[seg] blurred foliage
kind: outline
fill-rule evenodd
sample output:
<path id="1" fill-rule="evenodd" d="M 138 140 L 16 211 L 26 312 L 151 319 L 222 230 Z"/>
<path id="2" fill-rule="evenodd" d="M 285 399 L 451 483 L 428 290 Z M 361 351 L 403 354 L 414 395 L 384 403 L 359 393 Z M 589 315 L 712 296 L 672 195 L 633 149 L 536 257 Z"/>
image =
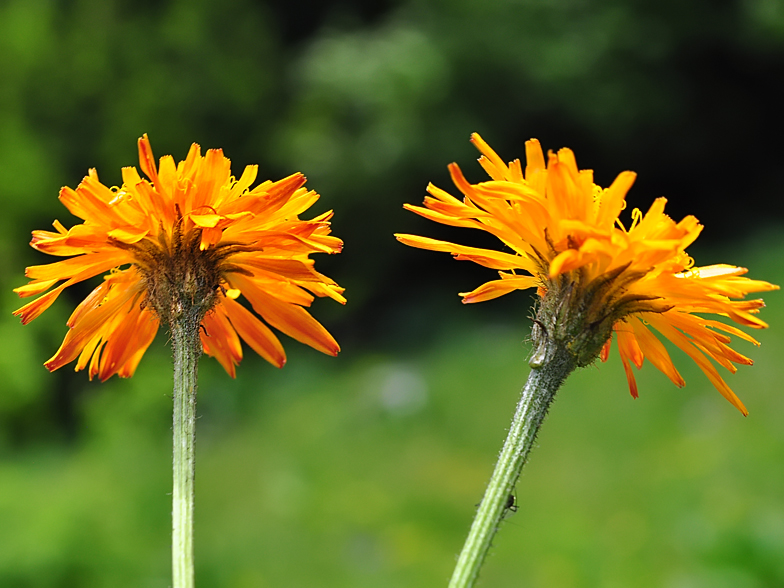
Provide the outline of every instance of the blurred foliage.
<path id="1" fill-rule="evenodd" d="M 202 361 L 198 449 L 196 562 L 198 582 L 218 588 L 296 586 L 408 588 L 444 585 L 488 477 L 526 373 L 526 326 L 489 322 L 481 327 L 457 320 L 427 349 L 389 352 L 348 349 L 336 359 L 295 347 L 284 371 L 252 361 L 231 381 L 214 361 Z M 779 381 L 784 332 L 774 328 L 759 334 L 763 347 L 740 346 L 758 361 L 729 378 L 752 413 L 746 420 L 724 400 L 690 360 L 675 350 L 672 354 L 688 385 L 680 391 L 647 363 L 639 373 L 640 399 L 631 399 L 615 352 L 607 363 L 577 372 L 561 390 L 516 492 L 519 511 L 508 516 L 482 575 L 481 585 L 546 588 L 607 587 L 765 588 L 784 585 L 784 475 L 778 466 L 784 458 L 784 430 L 780 425 L 784 401 L 770 383 Z M 40 445 L 5 453 L 0 464 L 0 585 L 15 587 L 167 587 L 169 568 L 169 365 L 160 340 L 131 380 L 113 380 L 90 390 L 82 408 L 84 435 L 68 446 Z M 758 265 L 768 279 L 784 282 L 784 250 L 775 236 L 735 254 Z M 774 293 L 764 313 L 775 326 L 784 323 L 784 301 Z"/>
<path id="2" fill-rule="evenodd" d="M 778 0 L 695 1 L 653 0 L 406 0 L 272 3 L 247 0 L 3 0 L 0 6 L 0 301 L 0 585 L 24 588 L 168 585 L 169 365 L 163 332 L 132 380 L 97 384 L 67 368 L 49 375 L 41 365 L 62 342 L 66 317 L 92 285 L 70 288 L 44 316 L 23 329 L 9 313 L 20 304 L 10 289 L 23 283 L 23 267 L 50 261 L 27 247 L 30 230 L 75 221 L 55 198 L 61 185 L 75 186 L 91 166 L 108 185 L 119 183 L 121 166 L 137 165 L 135 139 L 149 132 L 155 153 L 184 157 L 191 142 L 224 149 L 236 167 L 259 162 L 261 177 L 277 179 L 300 169 L 323 196 L 312 214 L 335 208 L 334 230 L 347 244 L 342 255 L 316 261 L 320 269 L 348 288 L 348 306 L 316 303 L 315 311 L 345 348 L 336 361 L 287 342 L 291 362 L 280 372 L 249 355 L 233 382 L 210 360 L 204 360 L 199 428 L 198 576 L 211 586 L 430 586 L 445 582 L 494 458 L 525 372 L 526 293 L 466 308 L 455 295 L 491 278 L 487 269 L 399 246 L 390 235 L 397 230 L 481 245 L 484 237 L 429 223 L 402 210 L 403 202 L 420 203 L 427 181 L 451 190 L 446 164 L 457 160 L 473 182 L 484 179 L 467 136 L 477 130 L 506 159 L 523 156 L 523 140 L 536 135 L 547 149 L 568 145 L 605 186 L 624 168 L 640 173 L 629 204 L 643 208 L 663 194 L 674 218 L 693 213 L 707 225 L 697 262 L 749 263 L 753 276 L 784 283 L 779 234 L 740 249 L 733 239 L 760 235 L 760 225 L 781 222 L 784 211 L 779 178 L 784 66 L 784 4 Z M 743 421 L 688 367 L 689 388 L 679 392 L 646 367 L 639 403 L 621 401 L 624 384 L 617 364 L 580 372 L 563 391 L 518 493 L 522 511 L 509 519 L 485 574 L 486 585 L 581 586 L 761 587 L 783 585 L 784 509 L 779 464 L 784 449 L 779 426 L 782 403 L 770 393 L 784 345 L 775 328 L 753 354 L 759 365 L 732 378 L 753 416 Z M 774 293 L 765 319 L 781 325 L 782 310 Z"/>

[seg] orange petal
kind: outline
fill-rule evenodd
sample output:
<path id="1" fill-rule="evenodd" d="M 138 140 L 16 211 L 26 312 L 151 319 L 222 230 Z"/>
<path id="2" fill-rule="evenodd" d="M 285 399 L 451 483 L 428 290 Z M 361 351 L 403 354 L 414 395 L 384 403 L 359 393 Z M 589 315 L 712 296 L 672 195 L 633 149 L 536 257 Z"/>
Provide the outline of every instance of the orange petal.
<path id="1" fill-rule="evenodd" d="M 324 277 L 314 270 L 314 261 L 308 258 L 300 259 L 271 259 L 258 255 L 238 254 L 231 258 L 233 263 L 260 269 L 279 274 L 287 278 L 299 281 L 321 281 Z M 327 278 L 327 283 L 334 283 L 331 279 Z"/>
<path id="2" fill-rule="evenodd" d="M 117 266 L 131 261 L 129 254 L 121 249 L 97 253 L 90 253 L 44 265 L 30 266 L 25 270 L 26 277 L 37 280 L 60 280 L 69 278 L 73 279 L 75 283 L 94 276 Z"/>
<path id="3" fill-rule="evenodd" d="M 331 298 L 337 302 L 345 305 L 347 301 L 345 297 L 341 294 L 346 290 L 343 288 L 338 286 L 320 282 L 306 282 L 299 285 L 317 296 L 322 297 L 327 297 Z"/>
<path id="4" fill-rule="evenodd" d="M 666 349 L 659 339 L 646 327 L 640 319 L 635 316 L 631 316 L 627 318 L 627 323 L 631 325 L 636 339 L 643 354 L 658 369 L 663 373 L 678 387 L 683 387 L 685 382 L 680 374 L 675 367 Z"/>
<path id="5" fill-rule="evenodd" d="M 606 362 L 608 360 L 612 341 L 612 332 L 610 336 L 607 340 L 603 346 L 600 352 L 600 358 L 602 362 Z"/>
<path id="6" fill-rule="evenodd" d="M 430 238 L 404 234 L 395 234 L 396 239 L 404 244 L 418 248 L 451 253 L 458 259 L 470 260 L 489 268 L 496 269 L 524 269 L 532 273 L 536 270 L 535 265 L 527 256 L 515 255 L 492 250 L 463 246 Z"/>
<path id="7" fill-rule="evenodd" d="M 62 187 L 58 198 L 70 212 L 79 218 L 103 224 L 110 219 L 117 219 L 116 214 L 107 203 L 87 190 L 82 189 L 81 184 L 76 191 L 68 187 Z"/>
<path id="8" fill-rule="evenodd" d="M 136 243 L 145 237 L 149 233 L 149 229 L 138 229 L 131 227 L 127 227 L 123 228 L 119 228 L 108 231 L 107 236 L 123 243 L 131 244 Z"/>
<path id="9" fill-rule="evenodd" d="M 329 355 L 336 356 L 340 349 L 339 345 L 324 327 L 319 323 L 302 307 L 282 301 L 259 288 L 253 281 L 241 275 L 231 275 L 232 286 L 240 289 L 245 297 L 250 301 L 255 312 L 262 316 L 267 323 L 295 339 Z"/>
<path id="10" fill-rule="evenodd" d="M 279 368 L 286 364 L 286 356 L 282 345 L 273 332 L 249 311 L 240 304 L 230 299 L 223 299 L 221 303 L 231 323 L 241 338 L 257 353 L 270 363 Z"/>
<path id="11" fill-rule="evenodd" d="M 544 171 L 546 166 L 543 151 L 540 142 L 536 139 L 530 139 L 525 143 L 526 155 L 526 160 L 525 177 L 528 182 L 532 181 L 533 177 L 537 172 Z"/>
<path id="12" fill-rule="evenodd" d="M 116 324 L 112 330 L 104 335 L 106 344 L 101 354 L 100 368 L 97 374 L 102 382 L 121 371 L 130 360 L 136 358 L 133 363 L 137 364 L 144 352 L 151 343 L 157 330 L 158 320 L 148 310 L 142 309 L 138 301 L 133 300 L 120 311 L 125 313 Z"/>
<path id="13" fill-rule="evenodd" d="M 630 389 L 630 393 L 634 398 L 638 398 L 638 391 L 636 381 L 628 361 L 630 361 L 639 369 L 642 365 L 644 357 L 633 334 L 626 325 L 621 325 L 622 328 L 615 329 L 617 336 L 619 351 Z"/>
<path id="14" fill-rule="evenodd" d="M 508 168 L 504 162 L 497 154 L 481 137 L 478 133 L 473 133 L 470 140 L 483 155 L 487 164 L 482 163 L 484 159 L 480 159 L 480 163 L 483 167 L 494 180 L 509 180 L 510 176 Z"/>
<path id="15" fill-rule="evenodd" d="M 748 411 L 740 400 L 721 377 L 716 369 L 706 357 L 696 348 L 692 344 L 687 337 L 673 327 L 661 316 L 652 314 L 648 319 L 652 326 L 679 348 L 691 357 L 721 394 L 745 416 L 748 415 Z"/>
<path id="16" fill-rule="evenodd" d="M 557 218 L 569 218 L 585 220 L 588 203 L 579 190 L 578 186 L 576 168 L 573 172 L 569 165 L 560 161 L 560 157 L 555 157 L 551 152 L 548 166 L 547 179 L 547 196 L 557 212 Z"/>
<path id="17" fill-rule="evenodd" d="M 74 370 L 79 371 L 83 370 L 88 364 L 92 364 L 91 359 L 93 358 L 97 348 L 103 343 L 104 343 L 101 332 L 92 338 L 82 349 L 76 363 Z M 92 370 L 88 373 L 90 381 L 98 372 L 98 359 L 95 363 L 96 368 L 94 373 Z M 97 353 L 101 353 L 99 349 Z"/>
<path id="18" fill-rule="evenodd" d="M 618 344 L 621 349 L 623 355 L 629 358 L 634 365 L 639 369 L 643 366 L 644 356 L 640 348 L 633 332 L 624 322 L 616 323 L 614 329 L 618 336 Z"/>
<path id="19" fill-rule="evenodd" d="M 197 227 L 202 228 L 214 228 L 219 222 L 223 217 L 217 214 L 190 214 L 189 217 L 194 223 Z"/>
<path id="20" fill-rule="evenodd" d="M 599 210 L 596 223 L 597 227 L 612 227 L 619 216 L 624 207 L 626 195 L 636 179 L 636 174 L 632 172 L 626 171 L 618 175 L 609 188 L 602 192 Z"/>
<path id="21" fill-rule="evenodd" d="M 158 176 L 155 162 L 149 139 L 146 133 L 138 140 L 138 146 L 140 166 L 142 170 L 153 183 L 157 185 L 158 181 Z"/>
<path id="22" fill-rule="evenodd" d="M 758 347 L 761 343 L 740 329 L 720 322 L 715 320 L 704 319 L 703 322 L 707 326 L 727 332 L 754 344 Z"/>
<path id="23" fill-rule="evenodd" d="M 560 253 L 550 262 L 549 275 L 552 279 L 561 274 L 578 268 L 588 263 L 593 260 L 593 256 L 584 253 L 576 249 L 567 249 Z"/>
<path id="24" fill-rule="evenodd" d="M 55 355 L 44 364 L 49 370 L 53 371 L 72 361 L 78 357 L 85 345 L 89 344 L 95 335 L 99 333 L 114 316 L 127 302 L 139 294 L 138 290 L 131 288 L 117 288 L 116 294 L 89 308 L 84 309 L 78 320 L 69 330 L 62 344 Z"/>
<path id="25" fill-rule="evenodd" d="M 480 286 L 471 292 L 459 294 L 463 297 L 463 303 L 475 303 L 490 300 L 504 295 L 518 289 L 526 289 L 537 286 L 541 280 L 533 276 L 517 276 L 514 278 L 507 278 L 488 282 Z"/>
<path id="26" fill-rule="evenodd" d="M 60 280 L 58 279 L 53 279 L 51 280 L 38 281 L 36 280 L 32 281 L 26 285 L 14 289 L 12 290 L 21 297 L 27 297 L 40 294 L 50 288 Z"/>
<path id="27" fill-rule="evenodd" d="M 41 296 L 35 300 L 14 311 L 12 315 L 21 317 L 22 324 L 27 324 L 39 316 L 47 309 L 48 309 L 66 287 L 70 285 L 68 281 L 57 288 Z"/>
<path id="28" fill-rule="evenodd" d="M 628 357 L 621 352 L 620 355 L 627 380 L 629 387 L 631 396 L 635 399 L 639 397 L 637 385 L 636 380 L 630 365 Z M 620 352 L 620 346 L 619 349 Z"/>
<path id="29" fill-rule="evenodd" d="M 245 167 L 241 176 L 232 187 L 231 190 L 227 196 L 227 201 L 235 200 L 244 194 L 245 192 L 256 179 L 258 172 L 258 165 L 249 165 Z"/>
<path id="30" fill-rule="evenodd" d="M 236 366 L 242 358 L 241 344 L 236 332 L 225 316 L 224 311 L 219 304 L 202 320 L 203 327 L 200 336 L 204 351 L 208 354 L 216 358 L 233 379 L 236 375 Z"/>
<path id="31" fill-rule="evenodd" d="M 136 333 L 135 331 L 132 346 L 135 350 L 125 362 L 117 373 L 120 377 L 125 378 L 131 377 L 134 373 L 140 361 L 147 349 L 155 338 L 159 326 L 159 322 L 152 312 L 144 312 L 140 314 Z"/>

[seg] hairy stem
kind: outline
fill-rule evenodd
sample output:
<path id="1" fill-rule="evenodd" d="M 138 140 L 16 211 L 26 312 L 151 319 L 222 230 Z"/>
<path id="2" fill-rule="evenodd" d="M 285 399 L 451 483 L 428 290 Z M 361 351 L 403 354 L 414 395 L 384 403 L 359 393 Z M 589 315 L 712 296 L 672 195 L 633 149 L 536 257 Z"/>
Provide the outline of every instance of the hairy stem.
<path id="1" fill-rule="evenodd" d="M 461 553 L 448 588 L 467 588 L 473 586 L 501 522 L 507 510 L 511 505 L 510 498 L 542 422 L 559 387 L 576 366 L 575 358 L 566 348 L 546 338 L 536 362 L 532 361 L 532 368 L 518 404 L 509 432 Z"/>
<path id="2" fill-rule="evenodd" d="M 173 588 L 194 588 L 194 551 L 193 544 L 195 453 L 195 424 L 198 360 L 201 353 L 198 318 L 185 313 L 171 322 L 171 329 L 174 363 L 173 416 L 173 482 L 172 505 L 172 566 Z"/>

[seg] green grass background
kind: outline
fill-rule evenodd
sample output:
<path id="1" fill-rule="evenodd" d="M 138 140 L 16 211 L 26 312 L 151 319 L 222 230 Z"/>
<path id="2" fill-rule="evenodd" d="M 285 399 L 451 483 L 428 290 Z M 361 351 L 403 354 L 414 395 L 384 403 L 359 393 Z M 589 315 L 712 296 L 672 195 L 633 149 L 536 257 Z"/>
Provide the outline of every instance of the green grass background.
<path id="1" fill-rule="evenodd" d="M 121 183 L 120 167 L 137 164 L 136 139 L 149 132 L 155 154 L 184 158 L 191 143 L 224 148 L 237 175 L 245 164 L 260 164 L 259 181 L 302 171 L 323 198 L 306 217 L 335 209 L 334 232 L 347 243 L 344 254 L 317 258 L 317 268 L 347 288 L 348 305 L 318 300 L 313 311 L 344 347 L 334 359 L 287 340 L 288 366 L 277 371 L 250 353 L 232 382 L 211 358 L 202 360 L 197 449 L 197 580 L 199 588 L 444 587 L 508 427 L 527 369 L 530 294 L 521 293 L 464 308 L 456 295 L 494 277 L 485 268 L 401 246 L 390 235 L 402 231 L 471 245 L 498 247 L 496 240 L 434 224 L 403 210 L 403 203 L 419 204 L 429 181 L 454 193 L 445 164 L 456 160 L 473 183 L 485 179 L 467 136 L 477 130 L 507 160 L 523 155 L 525 139 L 539 137 L 545 149 L 574 148 L 580 167 L 595 169 L 597 183 L 607 187 L 624 168 L 640 173 L 624 216 L 664 194 L 674 220 L 694 213 L 707 227 L 694 254 L 699 263 L 747 264 L 753 277 L 784 284 L 784 230 L 758 234 L 759 224 L 782 222 L 781 175 L 784 91 L 784 3 L 774 0 L 689 1 L 337 0 L 321 2 L 254 0 L 0 0 L 0 588 L 164 588 L 169 585 L 171 366 L 165 334 L 161 332 L 133 379 L 94 383 L 67 367 L 51 375 L 41 366 L 63 340 L 67 315 L 96 282 L 70 288 L 43 316 L 24 328 L 10 313 L 22 303 L 10 290 L 24 283 L 23 267 L 55 260 L 29 249 L 30 230 L 77 223 L 55 199 L 61 185 L 75 187 L 91 166 L 109 186 Z M 763 315 L 772 328 L 759 334 L 762 348 L 736 343 L 757 362 L 728 379 L 752 413 L 745 419 L 723 399 L 680 351 L 672 354 L 688 385 L 680 391 L 648 364 L 639 374 L 641 398 L 631 399 L 618 358 L 575 374 L 560 393 L 516 492 L 520 510 L 506 520 L 480 578 L 480 587 L 784 588 L 784 500 L 781 378 L 784 373 L 784 297 L 772 291 Z"/>
<path id="2" fill-rule="evenodd" d="M 426 346 L 415 341 L 398 353 L 346 348 L 336 360 L 289 342 L 290 362 L 281 371 L 247 357 L 236 380 L 229 379 L 213 359 L 202 359 L 197 447 L 196 573 L 198 585 L 219 588 L 304 587 L 425 587 L 445 585 L 492 467 L 527 372 L 527 294 L 519 293 L 521 313 L 504 324 L 451 323 Z M 679 390 L 647 363 L 639 373 L 640 399 L 631 399 L 615 350 L 609 362 L 577 371 L 560 391 L 517 488 L 518 511 L 505 521 L 482 573 L 479 586 L 550 588 L 592 587 L 753 588 L 784 586 L 784 399 L 780 391 L 784 350 L 784 298 L 772 291 L 762 315 L 773 327 L 758 334 L 763 346 L 737 343 L 756 363 L 727 378 L 752 413 L 745 419 L 718 394 L 694 365 L 676 349 L 672 354 L 688 385 Z M 93 385 L 79 403 L 82 430 L 72 444 L 28 443 L 16 450 L 5 444 L 0 466 L 0 586 L 27 588 L 148 588 L 169 586 L 170 399 L 169 352 L 161 335 L 132 379 Z M 752 275 L 784 284 L 784 247 L 777 232 L 714 254 L 753 267 Z M 26 334 L 32 331 L 4 318 L 1 362 L 23 362 Z M 52 377 L 41 367 L 21 376 L 35 385 Z"/>

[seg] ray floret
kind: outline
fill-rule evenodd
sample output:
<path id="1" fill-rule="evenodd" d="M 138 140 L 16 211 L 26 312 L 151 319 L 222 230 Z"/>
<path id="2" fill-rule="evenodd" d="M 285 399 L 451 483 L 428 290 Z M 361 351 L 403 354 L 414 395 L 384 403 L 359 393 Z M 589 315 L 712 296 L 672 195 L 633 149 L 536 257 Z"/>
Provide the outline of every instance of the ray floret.
<path id="1" fill-rule="evenodd" d="M 311 253 L 340 253 L 343 242 L 330 234 L 331 211 L 307 221 L 299 218 L 320 196 L 305 187 L 305 177 L 299 172 L 275 182 L 266 180 L 253 187 L 259 169 L 248 165 L 238 179 L 231 174 L 230 162 L 219 148 L 202 153 L 199 145 L 193 144 L 185 160 L 176 163 L 168 154 L 156 163 L 146 134 L 138 142 L 141 176 L 135 167 L 122 168 L 123 185 L 111 189 L 100 182 L 93 168 L 75 190 L 65 186 L 58 197 L 66 208 L 83 221 L 68 229 L 55 219 L 54 231 L 34 230 L 31 247 L 64 260 L 27 268 L 29 283 L 14 290 L 21 297 L 37 297 L 14 312 L 26 324 L 46 310 L 67 287 L 102 274 L 103 280 L 77 307 L 67 322 L 69 329 L 60 348 L 45 364 L 50 371 L 76 360 L 76 370 L 87 369 L 90 378 L 131 377 L 161 324 L 170 325 L 183 305 L 178 300 L 196 304 L 200 316 L 202 350 L 217 359 L 231 376 L 243 356 L 241 340 L 272 364 L 281 367 L 287 361 L 283 347 L 270 326 L 325 353 L 336 355 L 340 348 L 332 336 L 307 310 L 315 297 L 329 297 L 344 304 L 343 287 L 314 269 Z"/>
<path id="2" fill-rule="evenodd" d="M 506 164 L 477 133 L 470 138 L 481 153 L 479 163 L 492 179 L 472 185 L 454 162 L 448 168 L 462 199 L 430 184 L 423 206 L 404 205 L 408 210 L 441 224 L 484 230 L 500 239 L 505 251 L 470 247 L 414 235 L 398 234 L 396 239 L 413 247 L 450 253 L 458 260 L 468 260 L 498 271 L 499 277 L 461 295 L 465 304 L 490 300 L 520 289 L 538 288 L 539 300 L 533 338 L 559 337 L 574 356 L 577 365 L 587 365 L 599 357 L 606 360 L 614 336 L 633 397 L 638 394 L 632 366 L 640 368 L 646 358 L 679 387 L 685 384 L 659 337 L 665 338 L 692 358 L 720 393 L 745 415 L 747 410 L 721 376 L 714 363 L 734 372 L 737 364 L 750 365 L 752 361 L 730 347 L 730 334 L 757 343 L 752 337 L 724 320 L 755 329 L 768 327 L 757 315 L 764 302 L 758 299 L 745 299 L 748 294 L 779 289 L 773 284 L 744 277 L 748 270 L 726 264 L 697 267 L 686 252 L 703 228 L 693 215 L 676 222 L 664 213 L 666 198 L 656 198 L 646 213 L 634 208 L 630 226 L 625 226 L 618 217 L 626 207 L 626 196 L 636 177 L 633 172 L 621 172 L 607 189 L 595 185 L 592 170 L 579 170 L 573 151 L 565 148 L 545 155 L 537 139 L 526 141 L 526 167 L 518 159 Z M 535 348 L 531 365 L 538 361 Z M 702 315 L 717 315 L 719 321 Z"/>

